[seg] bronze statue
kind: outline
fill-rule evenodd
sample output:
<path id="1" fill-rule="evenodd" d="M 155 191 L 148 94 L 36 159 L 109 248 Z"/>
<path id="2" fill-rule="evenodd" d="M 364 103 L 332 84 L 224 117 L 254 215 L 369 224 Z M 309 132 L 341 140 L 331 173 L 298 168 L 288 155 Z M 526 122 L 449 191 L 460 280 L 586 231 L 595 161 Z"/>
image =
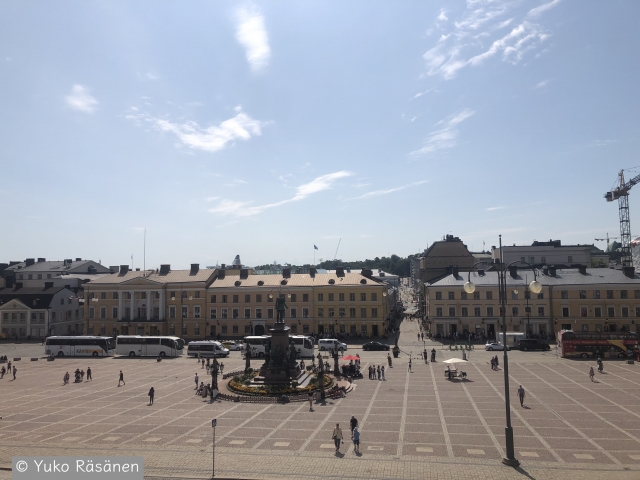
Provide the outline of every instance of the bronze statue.
<path id="1" fill-rule="evenodd" d="M 288 307 L 285 302 L 285 298 L 280 296 L 276 299 L 275 306 L 275 307 L 277 315 L 276 319 L 276 323 L 284 323 L 284 315 L 285 311 Z"/>
<path id="2" fill-rule="evenodd" d="M 290 343 L 289 352 L 289 363 L 293 365 L 296 361 L 297 357 L 297 351 L 294 343 L 292 342 Z"/>

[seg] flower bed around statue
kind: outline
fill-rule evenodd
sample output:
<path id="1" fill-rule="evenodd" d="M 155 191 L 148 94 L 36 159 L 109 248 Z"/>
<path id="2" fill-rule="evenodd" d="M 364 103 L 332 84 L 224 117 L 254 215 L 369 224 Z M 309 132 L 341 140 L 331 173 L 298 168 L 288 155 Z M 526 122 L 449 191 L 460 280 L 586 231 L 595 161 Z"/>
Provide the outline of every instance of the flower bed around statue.
<path id="1" fill-rule="evenodd" d="M 318 390 L 317 376 L 314 376 L 306 387 L 271 385 L 250 386 L 252 380 L 259 373 L 252 371 L 250 373 L 234 376 L 227 384 L 227 389 L 232 392 L 244 395 L 266 396 L 291 395 L 297 395 L 306 394 Z M 324 389 L 331 387 L 334 383 L 331 377 L 324 375 Z"/>

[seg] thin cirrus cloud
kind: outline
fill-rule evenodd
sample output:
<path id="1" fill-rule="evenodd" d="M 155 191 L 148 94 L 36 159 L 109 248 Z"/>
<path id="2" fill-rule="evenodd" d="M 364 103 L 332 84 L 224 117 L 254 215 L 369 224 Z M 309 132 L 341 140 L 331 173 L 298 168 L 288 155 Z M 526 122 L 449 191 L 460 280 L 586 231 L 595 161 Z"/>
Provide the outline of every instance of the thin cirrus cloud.
<path id="1" fill-rule="evenodd" d="M 513 11 L 519 2 L 496 1 L 492 2 L 467 2 L 467 6 L 459 20 L 448 22 L 448 18 L 441 13 L 435 20 L 436 27 L 443 32 L 436 44 L 423 55 L 427 68 L 427 75 L 434 76 L 436 75 L 448 80 L 456 77 L 459 71 L 468 66 L 479 66 L 492 57 L 500 55 L 503 61 L 513 64 L 519 63 L 527 52 L 537 49 L 550 36 L 537 21 L 542 14 L 558 4 L 561 0 L 553 0 L 549 3 L 533 8 L 524 14 Z M 491 46 L 484 47 L 488 40 Z"/>
<path id="2" fill-rule="evenodd" d="M 424 143 L 423 147 L 418 150 L 411 152 L 410 155 L 418 155 L 432 153 L 442 150 L 452 148 L 456 145 L 459 132 L 457 126 L 462 122 L 475 114 L 475 111 L 467 108 L 456 114 L 452 115 L 446 119 L 441 121 L 436 124 L 439 128 L 429 133 L 427 138 Z"/>
<path id="3" fill-rule="evenodd" d="M 263 16 L 254 8 L 239 8 L 236 12 L 236 39 L 242 45 L 245 50 L 246 58 L 252 70 L 258 72 L 267 66 L 271 55 L 271 50 L 269 45 L 268 36 Z"/>
<path id="4" fill-rule="evenodd" d="M 297 187 L 295 195 L 288 199 L 273 203 L 256 206 L 251 205 L 252 202 L 246 202 L 223 199 L 217 206 L 209 209 L 208 212 L 224 215 L 233 215 L 241 217 L 247 217 L 257 215 L 269 209 L 278 207 L 293 202 L 300 201 L 314 194 L 331 189 L 334 183 L 342 178 L 348 177 L 354 174 L 348 171 L 339 171 L 333 173 L 321 176 L 316 178 L 310 182 Z"/>
<path id="5" fill-rule="evenodd" d="M 90 94 L 88 88 L 79 84 L 75 84 L 72 88 L 71 93 L 65 97 L 65 101 L 68 107 L 86 113 L 93 113 L 99 102 Z"/>
<path id="6" fill-rule="evenodd" d="M 204 128 L 193 121 L 188 121 L 180 123 L 166 119 L 156 117 L 146 113 L 137 113 L 137 109 L 132 108 L 132 112 L 124 116 L 139 125 L 145 122 L 150 124 L 158 131 L 171 133 L 175 135 L 181 144 L 195 150 L 201 150 L 207 152 L 216 152 L 223 149 L 236 140 L 246 140 L 262 134 L 262 128 L 268 123 L 254 119 L 236 108 L 237 114 L 233 117 L 223 121 L 217 126 L 213 125 Z"/>
<path id="7" fill-rule="evenodd" d="M 504 206 L 498 206 L 494 207 L 490 207 L 485 209 L 487 211 L 494 211 L 506 209 L 506 207 Z"/>
<path id="8" fill-rule="evenodd" d="M 368 192 L 360 196 L 350 199 L 352 200 L 365 199 L 385 195 L 389 194 L 406 189 L 411 187 L 420 185 L 424 184 L 428 182 L 426 179 L 421 181 L 413 182 L 403 186 L 387 189 L 377 190 Z"/>

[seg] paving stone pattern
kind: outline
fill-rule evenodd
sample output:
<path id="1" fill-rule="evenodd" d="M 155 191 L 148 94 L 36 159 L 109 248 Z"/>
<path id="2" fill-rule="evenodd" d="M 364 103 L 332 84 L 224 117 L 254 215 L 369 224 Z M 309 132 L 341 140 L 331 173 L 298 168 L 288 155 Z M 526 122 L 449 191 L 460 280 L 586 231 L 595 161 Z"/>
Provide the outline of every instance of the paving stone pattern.
<path id="1" fill-rule="evenodd" d="M 491 371 L 488 362 L 490 353 L 475 351 L 463 368 L 469 376 L 467 381 L 445 379 L 441 361 L 457 353 L 438 349 L 438 363 L 426 365 L 414 356 L 412 373 L 407 371 L 407 355 L 394 361 L 394 368 L 387 370 L 386 381 L 358 380 L 356 389 L 345 398 L 318 405 L 310 412 L 306 402 L 283 405 L 210 402 L 194 395 L 194 373 L 207 377 L 192 358 L 166 360 L 117 358 L 19 362 L 17 380 L 5 375 L 0 385 L 0 466 L 11 466 L 11 455 L 144 455 L 147 477 L 205 478 L 211 475 L 212 418 L 216 418 L 216 475 L 223 478 L 456 478 L 477 475 L 495 478 L 522 478 L 525 474 L 535 478 L 640 478 L 640 366 L 608 361 L 605 370 L 592 384 L 587 375 L 588 365 L 531 352 L 512 352 L 510 367 L 511 395 L 516 457 L 522 462 L 521 471 L 503 466 L 505 417 L 503 371 Z M 417 323 L 404 322 L 400 345 L 406 352 L 422 350 L 423 344 L 416 341 Z M 62 386 L 64 372 L 91 366 L 94 381 Z M 360 421 L 362 454 L 356 455 L 349 440 L 349 420 L 352 414 Z M 339 456 L 335 454 L 330 432 L 339 422 L 346 437 Z M 361 352 L 363 366 L 385 363 L 386 352 Z M 227 371 L 245 366 L 238 352 L 224 361 Z M 525 408 L 521 408 L 515 392 L 520 383 L 526 390 Z M 154 405 L 149 407 L 147 393 L 152 385 L 156 391 Z M 126 385 L 117 387 L 119 369 L 124 371 Z M 0 479 L 10 478 L 10 472 L 0 470 Z"/>

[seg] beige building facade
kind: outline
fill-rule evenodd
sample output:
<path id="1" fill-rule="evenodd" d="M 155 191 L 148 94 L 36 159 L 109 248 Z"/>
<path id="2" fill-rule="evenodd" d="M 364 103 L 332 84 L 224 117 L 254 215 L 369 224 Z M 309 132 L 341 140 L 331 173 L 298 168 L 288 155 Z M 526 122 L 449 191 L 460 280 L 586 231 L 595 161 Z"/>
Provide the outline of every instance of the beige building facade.
<path id="1" fill-rule="evenodd" d="M 640 317 L 640 278 L 634 275 L 630 277 L 620 270 L 597 268 L 558 269 L 546 268 L 538 271 L 537 279 L 542 285 L 542 291 L 538 294 L 529 293 L 527 286 L 534 278 L 533 270 L 515 270 L 506 274 L 507 282 L 506 317 L 508 331 L 525 332 L 536 335 L 555 335 L 560 329 L 571 329 L 575 331 L 640 331 L 638 324 Z M 481 333 L 492 339 L 502 328 L 497 271 L 483 272 L 462 272 L 446 276 L 424 287 L 427 301 L 427 318 L 431 325 L 431 332 L 443 335 Z M 476 287 L 475 292 L 468 294 L 462 288 L 469 278 Z"/>
<path id="2" fill-rule="evenodd" d="M 280 275 L 255 275 L 250 269 L 200 269 L 195 263 L 190 270 L 172 271 L 169 265 L 163 265 L 159 271 L 130 271 L 124 266 L 116 273 L 85 285 L 85 296 L 87 307 L 86 329 L 89 334 L 122 335 L 128 334 L 153 335 L 174 335 L 189 339 L 224 338 L 228 339 L 267 333 L 276 318 L 275 297 L 284 295 L 287 305 L 285 320 L 292 333 L 313 335 L 338 333 L 368 337 L 381 335 L 386 327 L 385 321 L 389 311 L 388 286 L 372 277 L 372 272 L 348 273 L 341 270 L 327 274 L 290 274 L 286 270 Z"/>

